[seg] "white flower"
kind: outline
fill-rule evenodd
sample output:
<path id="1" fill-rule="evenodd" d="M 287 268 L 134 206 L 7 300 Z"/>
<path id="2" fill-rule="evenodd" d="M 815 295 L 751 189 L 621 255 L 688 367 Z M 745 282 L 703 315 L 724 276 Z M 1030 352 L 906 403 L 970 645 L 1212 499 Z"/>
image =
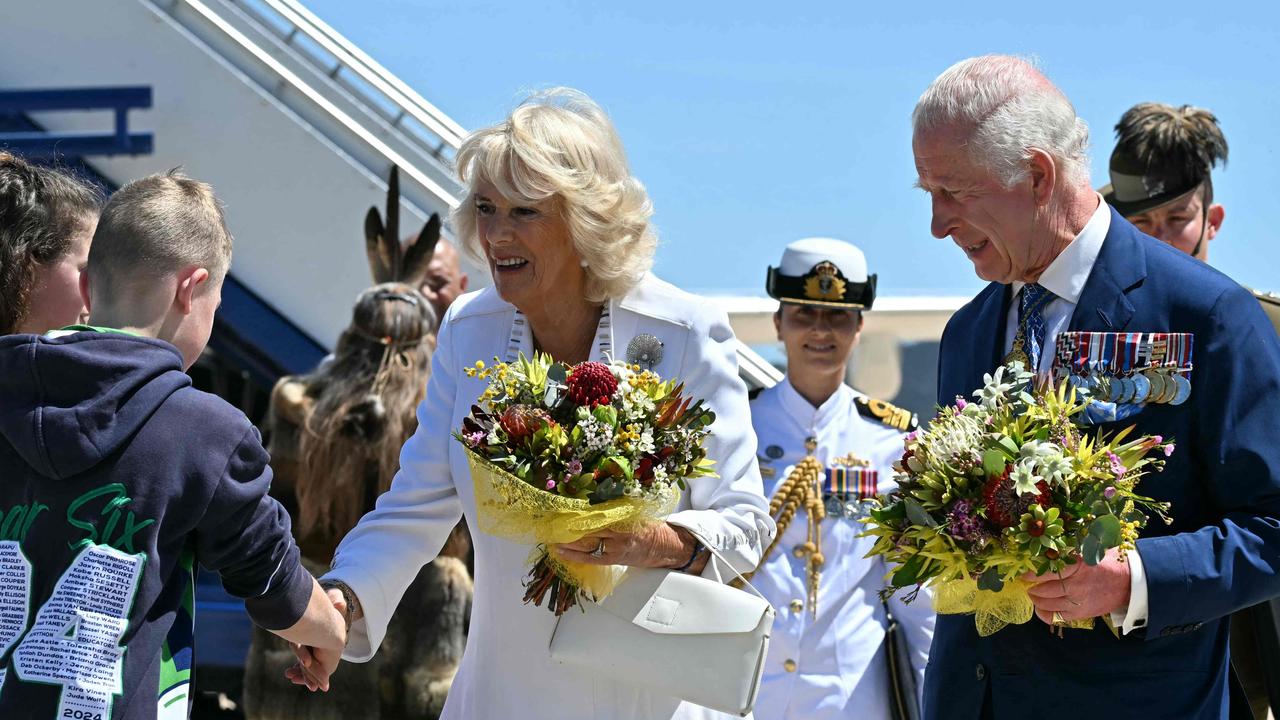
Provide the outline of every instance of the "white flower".
<path id="1" fill-rule="evenodd" d="M 1060 454 L 1054 454 L 1040 459 L 1039 465 L 1039 469 L 1046 479 L 1059 484 L 1063 483 L 1067 477 L 1071 474 L 1072 470 L 1071 462 L 1066 458 Z"/>
<path id="2" fill-rule="evenodd" d="M 600 452 L 609 447 L 613 440 L 612 428 L 592 417 L 588 416 L 579 422 L 578 427 L 583 431 L 583 443 L 585 447 L 586 454 L 592 454 Z"/>
<path id="3" fill-rule="evenodd" d="M 1021 361 L 1015 361 L 996 369 L 995 374 L 983 374 L 984 388 L 974 393 L 974 397 L 979 399 L 984 408 L 995 409 L 1001 402 L 1005 400 L 1008 393 L 1016 388 L 1025 387 L 1031 380 L 1033 375 L 1027 371 Z"/>
<path id="4" fill-rule="evenodd" d="M 1030 440 L 1022 445 L 1020 449 L 1020 458 L 1042 459 L 1054 455 L 1061 455 L 1060 450 L 1056 445 L 1052 443 L 1034 440 Z"/>
<path id="5" fill-rule="evenodd" d="M 1031 459 L 1023 459 L 1015 465 L 1010 477 L 1013 483 L 1015 492 L 1019 495 L 1036 494 L 1040 491 L 1035 485 L 1045 478 L 1034 474 L 1035 461 Z"/>
<path id="6" fill-rule="evenodd" d="M 928 451 L 928 455 L 947 462 L 970 457 L 974 449 L 980 446 L 983 430 L 980 420 L 976 417 L 967 415 L 956 415 L 937 425 L 928 433 L 926 442 L 921 443 Z"/>
<path id="7" fill-rule="evenodd" d="M 659 465 L 653 468 L 654 482 L 657 483 L 664 484 L 668 482 L 668 472 L 663 466 Z"/>
<path id="8" fill-rule="evenodd" d="M 645 428 L 640 437 L 635 449 L 637 453 L 645 454 L 655 452 L 655 445 L 653 437 L 653 433 L 651 428 Z"/>

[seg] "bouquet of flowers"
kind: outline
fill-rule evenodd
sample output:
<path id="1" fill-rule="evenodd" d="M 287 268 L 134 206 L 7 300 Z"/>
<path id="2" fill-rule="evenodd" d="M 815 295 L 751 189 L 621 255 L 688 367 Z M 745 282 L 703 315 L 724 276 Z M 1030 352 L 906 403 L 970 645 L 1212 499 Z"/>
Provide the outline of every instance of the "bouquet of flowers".
<path id="1" fill-rule="evenodd" d="M 1160 470 L 1175 446 L 1156 435 L 1126 440 L 1133 426 L 1111 437 L 1086 433 L 1075 422 L 1089 401 L 1065 383 L 1028 389 L 1032 376 L 1016 361 L 984 377 L 985 386 L 974 394 L 977 403 L 958 398 L 955 405 L 943 408 L 926 431 L 909 434 L 902 459 L 895 467 L 899 488 L 869 513 L 867 534 L 878 538 L 869 555 L 881 555 L 892 567 L 887 597 L 902 588 L 930 586 L 939 613 L 974 613 L 979 635 L 987 636 L 1008 625 L 1029 621 L 1034 611 L 1022 574 L 1056 572 L 1079 561 L 1096 566 L 1110 549 L 1130 550 L 1151 513 L 1170 523 L 1167 505 L 1135 493 L 1139 480 L 1147 471 Z M 1092 619 L 1069 625 L 1088 628 Z"/>
<path id="2" fill-rule="evenodd" d="M 548 553 L 548 545 L 571 542 L 603 529 L 628 530 L 659 520 L 673 511 L 688 480 L 715 475 L 704 445 L 715 417 L 702 401 L 683 397 L 683 386 L 626 363 L 585 362 L 570 367 L 537 353 L 534 358 L 486 366 L 482 360 L 466 370 L 467 375 L 488 380 L 489 385 L 455 434 L 468 453 L 475 488 L 480 530 L 517 542 L 535 544 L 524 600 L 539 605 L 549 593 L 549 608 L 559 616 L 581 599 L 598 600 L 606 596 L 620 579 L 623 568 L 567 562 Z"/>

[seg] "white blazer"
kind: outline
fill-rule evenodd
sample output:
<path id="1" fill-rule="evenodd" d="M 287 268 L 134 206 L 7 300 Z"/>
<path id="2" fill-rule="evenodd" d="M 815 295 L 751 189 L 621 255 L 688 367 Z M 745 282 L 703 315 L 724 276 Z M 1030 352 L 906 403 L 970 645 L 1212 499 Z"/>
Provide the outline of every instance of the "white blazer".
<path id="1" fill-rule="evenodd" d="M 366 662 L 379 647 L 394 609 L 421 566 L 433 559 L 464 512 L 473 533 L 475 552 L 474 600 L 467 646 L 444 709 L 443 718 L 549 720 L 604 718 L 666 719 L 686 714 L 678 701 L 604 678 L 584 676 L 549 659 L 548 644 L 556 619 L 546 608 L 523 604 L 522 580 L 529 567 L 531 548 L 478 532 L 473 485 L 463 449 L 451 435 L 485 387 L 485 381 L 467 377 L 461 370 L 479 360 L 503 358 L 518 349 L 530 355 L 532 339 L 520 329 L 515 308 L 490 288 L 458 298 L 447 313 L 440 332 L 425 400 L 418 409 L 419 428 L 402 449 L 400 468 L 389 490 L 339 545 L 329 577 L 347 582 L 363 605 L 364 619 L 352 625 L 345 659 Z M 693 481 L 668 521 L 691 529 L 720 551 L 742 573 L 754 568 L 775 530 L 763 496 L 745 386 L 740 379 L 727 316 L 704 302 L 648 274 L 628 295 L 609 304 L 610 336 L 596 348 L 611 346 L 622 359 L 631 337 L 651 334 L 663 343 L 665 353 L 653 369 L 664 378 L 681 378 L 689 396 L 705 399 L 717 416 L 707 448 L 720 477 Z M 704 575 L 726 581 L 732 575 L 712 561 Z"/>

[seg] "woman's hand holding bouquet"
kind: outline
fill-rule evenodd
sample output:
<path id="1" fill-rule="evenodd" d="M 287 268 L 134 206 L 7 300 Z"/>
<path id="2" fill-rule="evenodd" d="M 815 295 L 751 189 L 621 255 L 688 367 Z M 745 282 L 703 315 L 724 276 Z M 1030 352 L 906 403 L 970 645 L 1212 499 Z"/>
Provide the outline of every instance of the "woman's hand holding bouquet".
<path id="1" fill-rule="evenodd" d="M 522 356 L 514 363 L 477 364 L 466 373 L 490 382 L 455 436 L 469 452 L 481 531 L 511 540 L 535 544 L 525 600 L 540 605 L 549 595 L 549 607 L 559 615 L 582 599 L 603 599 L 620 579 L 622 567 L 598 564 L 609 532 L 624 543 L 673 511 L 688 480 L 715 475 L 703 445 L 715 416 L 701 401 L 682 396 L 683 386 L 628 364 L 588 362 L 568 367 L 540 354 L 529 360 Z M 550 553 L 547 546 L 578 542 L 590 535 L 597 543 L 589 558 L 576 557 L 585 549 L 572 544 L 567 553 Z M 639 560 L 628 555 L 610 553 L 610 559 Z"/>

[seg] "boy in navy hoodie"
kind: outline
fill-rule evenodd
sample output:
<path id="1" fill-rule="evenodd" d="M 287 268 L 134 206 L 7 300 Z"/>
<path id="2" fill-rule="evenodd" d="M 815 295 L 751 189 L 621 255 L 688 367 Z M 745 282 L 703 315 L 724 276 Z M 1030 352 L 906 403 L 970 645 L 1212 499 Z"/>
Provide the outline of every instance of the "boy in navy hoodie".
<path id="1" fill-rule="evenodd" d="M 227 591 L 243 599 L 253 620 L 291 642 L 329 649 L 316 655 L 317 677 L 328 677 L 345 643 L 344 621 L 301 565 L 286 513 L 267 493 L 272 474 L 258 433 L 243 414 L 217 397 L 193 389 L 185 372 L 207 344 L 230 260 L 232 240 L 211 187 L 174 173 L 143 178 L 117 191 L 104 210 L 80 286 L 94 326 L 74 326 L 42 336 L 0 336 L 0 716 L 79 720 L 138 720 L 188 716 L 189 699 L 164 692 L 173 685 L 171 636 L 189 636 L 194 561 L 220 573 Z"/>

